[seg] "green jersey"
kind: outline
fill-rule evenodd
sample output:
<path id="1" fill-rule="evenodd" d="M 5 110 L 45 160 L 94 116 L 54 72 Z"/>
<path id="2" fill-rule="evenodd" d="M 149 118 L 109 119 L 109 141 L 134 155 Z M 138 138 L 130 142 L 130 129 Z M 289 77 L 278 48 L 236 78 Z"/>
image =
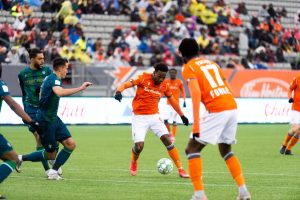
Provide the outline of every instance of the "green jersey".
<path id="1" fill-rule="evenodd" d="M 0 112 L 1 110 L 3 98 L 2 100 L 3 95 L 4 96 L 10 95 L 8 88 L 5 82 L 0 80 Z"/>
<path id="2" fill-rule="evenodd" d="M 29 105 L 34 107 L 38 107 L 39 105 L 39 94 L 41 85 L 45 77 L 51 74 L 52 70 L 48 67 L 42 67 L 41 69 L 33 70 L 29 67 L 27 67 L 21 71 L 18 76 L 19 82 L 22 92 L 22 100 L 24 105 Z"/>
<path id="3" fill-rule="evenodd" d="M 53 122 L 56 121 L 59 104 L 60 97 L 56 95 L 53 91 L 53 87 L 62 85 L 62 83 L 61 79 L 57 77 L 56 73 L 52 73 L 52 74 L 46 77 L 41 87 L 40 97 L 39 104 L 40 117 L 49 122 Z"/>

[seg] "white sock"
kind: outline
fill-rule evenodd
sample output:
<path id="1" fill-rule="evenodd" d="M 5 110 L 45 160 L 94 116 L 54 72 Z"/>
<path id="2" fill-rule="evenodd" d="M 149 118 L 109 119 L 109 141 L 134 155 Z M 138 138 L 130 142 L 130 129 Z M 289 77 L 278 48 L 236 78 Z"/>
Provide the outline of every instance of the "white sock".
<path id="1" fill-rule="evenodd" d="M 239 187 L 239 193 L 242 194 L 248 193 L 248 191 L 246 185 L 243 185 Z"/>
<path id="2" fill-rule="evenodd" d="M 199 191 L 195 191 L 194 194 L 196 197 L 201 197 L 205 196 L 205 194 L 204 190 L 197 190 Z"/>

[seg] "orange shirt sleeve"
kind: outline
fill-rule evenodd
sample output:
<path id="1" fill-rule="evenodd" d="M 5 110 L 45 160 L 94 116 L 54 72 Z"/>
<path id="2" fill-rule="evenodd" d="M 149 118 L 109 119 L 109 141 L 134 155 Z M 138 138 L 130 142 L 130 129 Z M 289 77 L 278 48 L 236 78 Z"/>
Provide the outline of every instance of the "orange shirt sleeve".
<path id="1" fill-rule="evenodd" d="M 201 93 L 200 88 L 197 79 L 191 79 L 188 81 L 188 85 L 192 101 L 193 111 L 193 125 L 192 132 L 195 133 L 200 133 L 200 111 Z"/>
<path id="2" fill-rule="evenodd" d="M 288 98 L 292 98 L 292 94 L 295 89 L 296 89 L 297 85 L 297 80 L 295 76 L 290 84 L 290 85 L 288 93 Z"/>
<path id="3" fill-rule="evenodd" d="M 132 87 L 139 84 L 141 82 L 142 78 L 140 75 L 138 78 L 134 79 L 132 79 L 124 83 L 117 88 L 117 91 L 121 92 L 128 88 Z"/>
<path id="4" fill-rule="evenodd" d="M 171 105 L 177 113 L 181 116 L 183 116 L 184 115 L 181 109 L 177 100 L 172 96 L 168 98 L 169 101 Z"/>

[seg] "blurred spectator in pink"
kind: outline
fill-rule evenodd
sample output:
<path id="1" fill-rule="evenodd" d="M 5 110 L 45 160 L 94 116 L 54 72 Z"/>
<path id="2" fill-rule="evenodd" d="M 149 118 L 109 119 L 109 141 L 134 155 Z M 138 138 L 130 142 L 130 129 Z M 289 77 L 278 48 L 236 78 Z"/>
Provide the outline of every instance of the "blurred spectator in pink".
<path id="1" fill-rule="evenodd" d="M 0 25 L 0 31 L 2 31 L 6 33 L 9 38 L 12 38 L 14 35 L 14 31 L 12 26 L 6 21 L 4 23 Z M 0 35 L 1 39 L 2 38 L 4 37 Z"/>
<path id="2" fill-rule="evenodd" d="M 174 66 L 175 64 L 175 60 L 173 56 L 170 51 L 167 51 L 164 53 L 163 62 L 169 66 Z"/>

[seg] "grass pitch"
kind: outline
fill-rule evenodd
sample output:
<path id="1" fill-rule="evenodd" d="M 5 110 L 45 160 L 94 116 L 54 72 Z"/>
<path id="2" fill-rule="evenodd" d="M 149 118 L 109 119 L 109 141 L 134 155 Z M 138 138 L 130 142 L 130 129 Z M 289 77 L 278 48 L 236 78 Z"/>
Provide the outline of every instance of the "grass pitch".
<path id="1" fill-rule="evenodd" d="M 179 179 L 176 168 L 170 175 L 160 175 L 156 169 L 156 163 L 160 158 L 168 157 L 167 151 L 159 139 L 149 132 L 146 138 L 144 150 L 140 157 L 137 177 L 132 177 L 129 173 L 129 164 L 132 144 L 131 137 L 131 126 L 69 126 L 70 130 L 77 143 L 77 148 L 63 167 L 63 181 L 49 181 L 45 179 L 45 174 L 40 163 L 25 162 L 22 167 L 22 174 L 14 173 L 0 185 L 0 194 L 4 195 L 11 200 L 27 199 L 34 200 L 72 199 L 89 200 L 93 199 L 102 200 L 115 200 L 120 199 L 137 200 L 186 200 L 191 198 L 193 190 L 189 179 Z M 279 149 L 283 139 L 289 127 L 288 125 L 279 125 L 270 124 L 266 125 L 239 125 L 238 132 L 238 144 L 233 146 L 233 150 L 241 162 L 248 187 L 254 200 L 300 200 L 300 178 L 299 171 L 300 155 L 299 144 L 293 148 L 294 156 L 284 156 L 279 154 Z M 219 154 L 216 146 L 207 146 L 202 153 L 203 162 L 205 190 L 209 200 L 234 200 L 237 195 L 237 188 L 229 173 L 225 164 Z M 13 145 L 15 150 L 20 154 L 29 153 L 35 149 L 34 139 L 25 126 L 2 126 L 0 131 Z M 190 127 L 179 126 L 177 135 L 176 144 L 181 156 L 185 169 L 187 169 L 187 162 L 184 151 L 189 134 Z"/>

